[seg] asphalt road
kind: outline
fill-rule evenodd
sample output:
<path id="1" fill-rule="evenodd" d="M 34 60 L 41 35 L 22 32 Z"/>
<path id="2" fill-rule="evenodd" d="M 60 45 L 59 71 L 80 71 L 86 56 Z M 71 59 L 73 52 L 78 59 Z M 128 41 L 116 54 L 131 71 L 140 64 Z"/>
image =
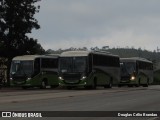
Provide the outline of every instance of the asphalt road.
<path id="1" fill-rule="evenodd" d="M 34 89 L 24 90 L 16 88 L 9 89 L 3 88 L 0 91 L 0 111 L 91 111 L 90 115 L 91 113 L 95 111 L 129 111 L 160 111 L 160 86 L 156 85 L 157 86 L 149 86 L 148 88 L 140 87 L 136 88 L 136 87 L 131 88 L 125 87 L 120 88 L 114 87 L 111 89 L 107 89 L 99 88 L 96 90 L 92 90 L 76 89 L 72 90 L 58 89 L 45 89 L 47 90 Z M 160 118 L 156 117 L 121 117 L 120 118 L 116 117 L 112 118 L 108 117 L 92 117 L 92 119 L 93 120 L 99 119 L 100 120 L 114 119 L 116 120 L 131 119 L 139 120 L 137 119 L 148 120 L 157 120 Z M 91 118 L 91 117 L 82 117 L 78 118 L 70 117 L 54 117 L 54 119 L 63 120 L 63 119 L 72 120 L 76 119 L 80 120 L 82 119 L 86 120 L 90 120 Z M 51 118 L 40 118 L 43 119 L 53 119 Z M 92 113 L 94 114 L 93 116 L 97 113 Z M 28 118 L 24 118 L 22 119 L 26 119 Z M 7 118 L 2 118 L 5 119 Z"/>

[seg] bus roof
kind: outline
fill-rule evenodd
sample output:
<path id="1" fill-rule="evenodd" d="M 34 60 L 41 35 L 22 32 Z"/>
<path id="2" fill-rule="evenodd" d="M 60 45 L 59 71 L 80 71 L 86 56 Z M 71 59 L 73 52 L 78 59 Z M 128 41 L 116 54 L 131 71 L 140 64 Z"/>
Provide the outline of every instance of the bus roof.
<path id="1" fill-rule="evenodd" d="M 64 57 L 79 56 L 89 56 L 87 55 L 91 52 L 87 51 L 68 51 L 61 53 L 61 55 L 59 56 Z"/>
<path id="2" fill-rule="evenodd" d="M 17 56 L 12 59 L 13 60 L 35 60 L 37 58 L 58 58 L 58 56 L 54 56 L 48 55 L 50 56 L 46 55 L 24 55 L 20 56 Z"/>
<path id="3" fill-rule="evenodd" d="M 138 57 L 133 57 L 129 58 L 120 58 L 120 61 L 126 62 L 130 62 L 141 61 L 145 62 L 152 63 L 152 61 L 150 61 L 144 58 Z"/>
<path id="4" fill-rule="evenodd" d="M 118 57 L 119 56 L 115 55 L 109 53 L 105 51 L 68 51 L 61 53 L 60 57 L 61 56 L 62 57 L 72 57 L 76 56 L 74 57 L 78 56 L 76 57 L 81 56 L 88 56 L 90 54 L 98 54 L 105 55 Z"/>
<path id="5" fill-rule="evenodd" d="M 45 54 L 45 56 L 47 56 L 58 57 L 61 55 L 59 54 Z"/>

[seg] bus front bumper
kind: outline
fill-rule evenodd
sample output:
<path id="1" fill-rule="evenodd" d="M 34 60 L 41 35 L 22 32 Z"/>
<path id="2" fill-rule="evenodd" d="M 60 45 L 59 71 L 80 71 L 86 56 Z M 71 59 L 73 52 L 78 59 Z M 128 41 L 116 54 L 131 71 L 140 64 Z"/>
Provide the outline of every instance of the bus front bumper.
<path id="1" fill-rule="evenodd" d="M 87 84 L 86 79 L 84 80 L 75 80 L 79 82 L 66 82 L 66 80 L 59 80 L 59 86 L 76 86 L 74 87 L 79 86 L 86 86 Z"/>
<path id="2" fill-rule="evenodd" d="M 137 84 L 137 80 L 136 79 L 132 80 L 131 79 L 125 80 L 122 79 L 119 84 L 129 84 L 127 85 L 132 84 Z"/>
<path id="3" fill-rule="evenodd" d="M 28 87 L 32 86 L 31 79 L 29 78 L 26 80 L 17 81 L 15 80 L 11 80 L 10 86 L 15 86 L 19 87 L 24 86 Z"/>

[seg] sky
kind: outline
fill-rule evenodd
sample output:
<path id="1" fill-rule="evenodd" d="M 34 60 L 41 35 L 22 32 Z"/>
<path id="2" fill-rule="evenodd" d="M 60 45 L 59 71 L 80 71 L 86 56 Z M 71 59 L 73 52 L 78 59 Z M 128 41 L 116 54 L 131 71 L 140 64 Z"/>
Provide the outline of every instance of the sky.
<path id="1" fill-rule="evenodd" d="M 62 49 L 73 47 L 79 48 L 82 47 L 87 47 L 88 49 L 92 47 L 96 47 L 96 46 L 100 48 L 104 46 L 109 46 L 110 48 L 117 47 L 133 47 L 137 49 L 140 48 L 152 51 L 157 49 L 158 46 L 160 49 L 160 0 L 42 0 L 36 4 L 40 4 L 40 9 L 39 13 L 36 13 L 35 17 L 38 21 L 38 22 L 41 27 L 39 30 L 33 30 L 31 34 L 32 37 L 36 38 L 45 50 L 50 49 L 56 50 L 61 48 Z"/>

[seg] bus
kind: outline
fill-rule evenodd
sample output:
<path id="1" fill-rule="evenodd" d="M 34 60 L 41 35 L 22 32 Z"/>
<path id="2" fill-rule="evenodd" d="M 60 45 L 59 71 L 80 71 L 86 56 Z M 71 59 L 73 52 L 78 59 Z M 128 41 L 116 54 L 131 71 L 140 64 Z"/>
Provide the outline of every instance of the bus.
<path id="1" fill-rule="evenodd" d="M 120 80 L 120 61 L 119 56 L 113 55 L 109 53 L 100 51 L 69 51 L 61 53 L 59 60 L 59 85 L 61 86 L 65 86 L 69 89 L 71 89 L 74 87 L 79 87 L 81 86 L 87 88 L 91 88 L 96 89 L 97 86 L 102 86 L 106 88 L 111 88 L 113 84 L 118 84 Z"/>
<path id="2" fill-rule="evenodd" d="M 20 56 L 14 57 L 11 64 L 10 75 L 11 86 L 19 86 L 25 89 L 29 87 L 36 87 L 45 88 L 49 86 L 53 88 L 53 87 L 57 87 L 59 85 L 58 80 L 58 60 L 59 56 L 57 55 L 23 55 L 25 56 Z"/>
<path id="3" fill-rule="evenodd" d="M 120 60 L 121 74 L 121 78 L 120 82 L 119 87 L 123 85 L 128 85 L 130 87 L 134 86 L 139 87 L 139 86 L 148 87 L 148 85 L 152 83 L 153 81 L 153 63 L 150 61 L 146 59 L 137 57 L 132 57 L 134 58 L 121 58 Z"/>

